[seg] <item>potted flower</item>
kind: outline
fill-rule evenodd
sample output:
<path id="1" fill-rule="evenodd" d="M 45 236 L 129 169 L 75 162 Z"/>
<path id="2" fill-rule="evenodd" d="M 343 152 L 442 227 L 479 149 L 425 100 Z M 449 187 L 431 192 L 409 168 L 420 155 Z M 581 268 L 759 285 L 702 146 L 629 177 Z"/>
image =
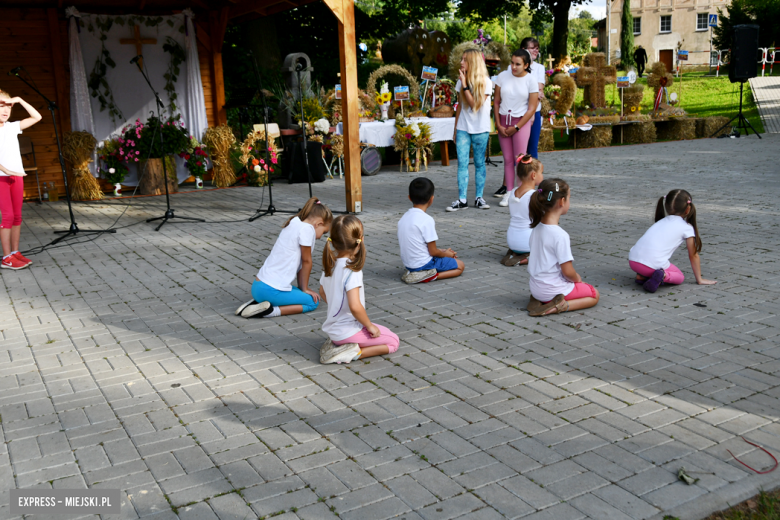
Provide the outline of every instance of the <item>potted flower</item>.
<path id="1" fill-rule="evenodd" d="M 163 177 L 163 159 L 168 176 L 168 192 L 178 192 L 175 162 L 172 158 L 188 148 L 190 144 L 189 134 L 181 121 L 172 118 L 163 122 L 155 116 L 151 116 L 145 124 L 138 119 L 133 123 L 126 126 L 123 130 L 120 153 L 130 163 L 137 163 L 139 170 L 139 193 L 144 194 L 160 194 L 165 192 Z M 161 144 L 160 133 L 163 139 Z"/>
<path id="2" fill-rule="evenodd" d="M 203 189 L 203 177 L 207 170 L 207 164 L 208 154 L 205 145 L 201 144 L 193 136 L 189 136 L 189 141 L 188 148 L 179 154 L 185 161 L 189 172 L 196 180 L 196 189 Z"/>
<path id="3" fill-rule="evenodd" d="M 99 170 L 99 174 L 107 181 L 114 184 L 114 195 L 117 196 L 121 195 L 121 184 L 129 170 L 127 166 L 126 161 L 120 140 L 124 140 L 120 137 L 113 137 L 102 142 L 97 150 L 98 158 L 100 162 Z"/>

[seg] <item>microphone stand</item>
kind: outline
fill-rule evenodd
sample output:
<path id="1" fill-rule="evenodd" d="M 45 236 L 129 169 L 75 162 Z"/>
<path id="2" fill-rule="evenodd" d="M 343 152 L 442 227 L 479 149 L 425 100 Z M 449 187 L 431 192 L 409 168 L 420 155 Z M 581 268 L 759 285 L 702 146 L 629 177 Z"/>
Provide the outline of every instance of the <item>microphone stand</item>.
<path id="1" fill-rule="evenodd" d="M 205 222 L 204 219 L 188 217 L 176 216 L 173 209 L 170 205 L 167 170 L 165 156 L 162 160 L 166 200 L 166 209 L 165 214 L 161 217 L 147 219 L 146 222 L 150 222 L 159 220 L 163 220 L 154 230 L 159 231 L 164 224 L 175 218 L 193 221 Z M 161 110 L 164 105 L 161 100 L 159 95 L 152 85 L 147 75 L 139 63 L 137 57 L 130 61 L 134 62 L 146 81 L 148 85 L 154 94 L 157 108 L 157 117 L 162 125 Z M 162 128 L 159 133 L 160 137 L 161 150 L 164 150 L 164 141 Z M 139 184 L 141 177 L 139 174 Z"/>
<path id="2" fill-rule="evenodd" d="M 67 175 L 55 114 L 55 110 L 58 108 L 54 102 L 49 99 L 34 86 L 22 77 L 16 71 L 12 74 L 23 82 L 47 102 L 49 111 L 50 111 L 54 128 L 59 160 L 65 188 L 65 192 L 70 220 L 70 225 L 68 230 L 58 231 L 54 233 L 63 235 L 52 241 L 49 245 L 53 245 L 66 238 L 72 235 L 83 234 L 92 234 L 115 233 L 117 229 L 93 230 L 82 230 L 77 226 L 73 212 L 72 207 Z"/>

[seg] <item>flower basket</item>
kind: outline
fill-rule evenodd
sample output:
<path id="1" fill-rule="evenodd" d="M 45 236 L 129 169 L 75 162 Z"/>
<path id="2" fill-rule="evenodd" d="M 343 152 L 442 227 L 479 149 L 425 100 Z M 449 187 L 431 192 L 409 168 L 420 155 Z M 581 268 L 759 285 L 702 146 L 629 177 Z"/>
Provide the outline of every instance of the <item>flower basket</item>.
<path id="1" fill-rule="evenodd" d="M 441 105 L 428 111 L 428 116 L 432 118 L 449 118 L 454 116 L 454 111 L 452 107 L 448 105 Z"/>

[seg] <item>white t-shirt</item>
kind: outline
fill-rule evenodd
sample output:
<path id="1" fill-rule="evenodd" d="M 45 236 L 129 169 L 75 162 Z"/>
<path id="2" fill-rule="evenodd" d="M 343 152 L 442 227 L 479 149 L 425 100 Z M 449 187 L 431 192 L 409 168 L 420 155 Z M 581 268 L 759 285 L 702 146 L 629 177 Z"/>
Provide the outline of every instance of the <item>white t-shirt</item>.
<path id="1" fill-rule="evenodd" d="M 399 221 L 397 234 L 400 248 L 400 253 L 403 264 L 406 268 L 416 269 L 425 265 L 433 259 L 428 250 L 428 243 L 438 240 L 434 219 L 419 208 L 413 208 L 408 210 Z"/>
<path id="2" fill-rule="evenodd" d="M 295 279 L 297 272 L 302 268 L 301 246 L 313 248 L 316 238 L 315 228 L 310 224 L 303 222 L 296 216 L 289 223 L 287 227 L 283 228 L 271 252 L 258 272 L 257 277 L 260 281 L 280 291 L 288 291 L 292 289 L 291 281 Z"/>
<path id="3" fill-rule="evenodd" d="M 456 85 L 456 90 L 459 94 L 460 114 L 458 120 L 456 129 L 464 131 L 470 134 L 477 134 L 490 132 L 490 127 L 492 108 L 490 97 L 492 94 L 493 84 L 487 77 L 484 91 L 486 98 L 480 110 L 476 112 L 469 106 L 461 92 L 462 85 L 459 79 Z M 473 96 L 473 90 L 471 92 Z"/>
<path id="4" fill-rule="evenodd" d="M 510 223 L 507 232 L 507 237 L 508 247 L 514 251 L 519 252 L 530 252 L 530 238 L 533 230 L 530 226 L 532 222 L 529 213 L 530 197 L 535 193 L 535 189 L 528 190 L 517 199 L 517 188 L 509 198 Z"/>
<path id="5" fill-rule="evenodd" d="M 564 277 L 561 268 L 561 264 L 572 261 L 573 257 L 571 252 L 569 235 L 559 225 L 546 225 L 540 222 L 532 231 L 530 242 L 530 253 L 528 267 L 531 293 L 538 300 L 542 302 L 550 301 L 558 294 L 568 295 L 574 288 L 574 284 Z"/>
<path id="6" fill-rule="evenodd" d="M 326 296 L 328 308 L 327 318 L 321 329 L 327 334 L 332 341 L 338 341 L 346 339 L 362 330 L 363 326 L 351 313 L 347 298 L 347 292 L 352 289 L 359 288 L 360 303 L 365 307 L 365 302 L 362 271 L 354 272 L 347 268 L 347 258 L 337 258 L 331 277 L 325 276 L 324 272 L 319 281 Z"/>
<path id="7" fill-rule="evenodd" d="M 504 116 L 508 115 L 518 118 L 523 116 L 528 109 L 529 97 L 530 93 L 539 93 L 538 84 L 536 79 L 532 73 L 528 73 L 522 77 L 514 76 L 511 71 L 503 71 L 498 76 L 495 84 L 501 88 L 501 100 L 499 108 L 499 114 Z"/>
<path id="8" fill-rule="evenodd" d="M 19 146 L 18 135 L 22 133 L 19 120 L 14 122 L 6 122 L 0 129 L 0 164 L 9 170 L 19 173 L 23 173 L 24 169 Z M 4 173 L 0 172 L 0 176 L 8 176 Z"/>
<path id="9" fill-rule="evenodd" d="M 544 66 L 536 62 L 532 62 L 531 67 L 531 74 L 534 78 L 537 83 L 537 88 L 539 84 L 544 85 L 546 84 L 546 72 Z M 539 112 L 541 109 L 541 101 L 537 105 L 536 111 Z"/>
<path id="10" fill-rule="evenodd" d="M 670 215 L 653 224 L 630 250 L 629 260 L 643 264 L 653 269 L 667 269 L 670 264 L 670 259 L 675 250 L 688 238 L 696 236 L 693 226 L 686 222 L 681 216 Z"/>

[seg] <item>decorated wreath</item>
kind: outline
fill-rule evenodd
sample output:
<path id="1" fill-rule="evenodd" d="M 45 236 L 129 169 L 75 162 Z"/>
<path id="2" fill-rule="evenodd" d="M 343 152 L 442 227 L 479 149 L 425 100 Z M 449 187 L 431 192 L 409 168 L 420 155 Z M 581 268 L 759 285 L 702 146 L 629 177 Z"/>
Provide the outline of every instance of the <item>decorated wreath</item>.
<path id="1" fill-rule="evenodd" d="M 410 100 L 419 100 L 420 94 L 420 89 L 419 84 L 414 76 L 405 68 L 399 65 L 392 64 L 380 67 L 371 73 L 367 81 L 366 91 L 371 100 L 375 99 L 378 93 L 377 86 L 380 79 L 389 74 L 393 74 L 404 77 L 407 80 L 410 91 Z"/>
<path id="2" fill-rule="evenodd" d="M 358 90 L 359 108 L 359 116 L 361 122 L 373 121 L 379 117 L 380 113 L 377 105 L 372 97 L 362 90 Z M 334 89 L 329 89 L 324 96 L 326 100 L 323 108 L 331 124 L 335 126 L 342 121 L 342 106 L 341 99 L 336 99 Z"/>

